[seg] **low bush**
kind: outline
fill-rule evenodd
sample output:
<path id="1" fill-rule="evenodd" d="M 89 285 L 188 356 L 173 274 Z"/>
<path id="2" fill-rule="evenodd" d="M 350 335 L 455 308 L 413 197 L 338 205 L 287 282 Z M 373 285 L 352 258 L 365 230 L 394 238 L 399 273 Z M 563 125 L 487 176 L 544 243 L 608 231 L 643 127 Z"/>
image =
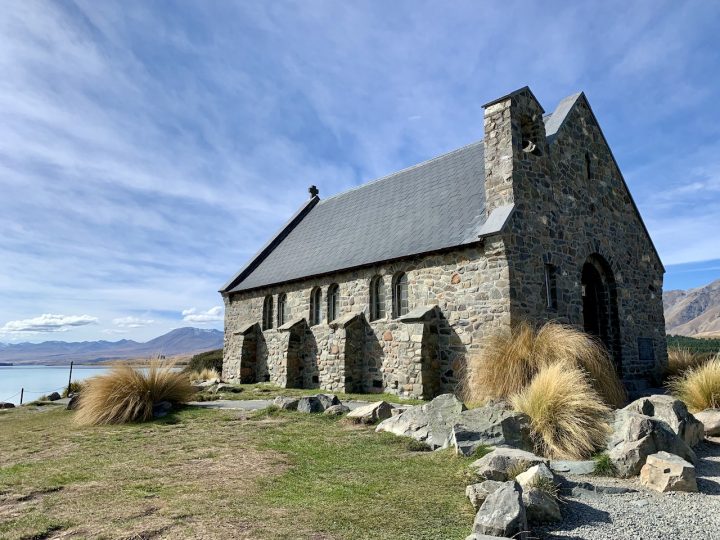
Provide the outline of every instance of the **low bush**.
<path id="1" fill-rule="evenodd" d="M 511 398 L 513 409 L 526 414 L 530 418 L 532 434 L 539 451 L 547 457 L 563 459 L 585 459 L 605 445 L 610 429 L 608 418 L 611 410 L 593 387 L 587 374 L 579 368 L 568 366 L 562 363 L 556 363 L 542 368 L 525 389 Z"/>
<path id="2" fill-rule="evenodd" d="M 82 425 L 116 424 L 150 420 L 153 415 L 153 404 L 164 401 L 175 404 L 188 402 L 194 394 L 194 390 L 186 373 L 174 371 L 172 363 L 154 362 L 146 369 L 138 369 L 125 365 L 113 367 L 109 373 L 86 379 L 78 404 L 75 422 Z"/>
<path id="3" fill-rule="evenodd" d="M 471 359 L 462 390 L 463 398 L 471 405 L 485 402 L 490 399 L 508 399 L 524 390 L 541 369 L 559 363 L 569 368 L 579 368 L 587 374 L 588 380 L 595 390 L 610 406 L 621 407 L 626 403 L 626 393 L 612 362 L 604 347 L 588 334 L 575 328 L 549 321 L 538 330 L 526 323 L 521 323 L 510 330 L 490 336 L 480 354 Z"/>
<path id="4" fill-rule="evenodd" d="M 710 408 L 720 408 L 720 353 L 712 359 L 701 365 L 687 369 L 680 375 L 670 379 L 668 386 L 672 394 L 685 403 L 691 412 L 697 412 Z"/>
<path id="5" fill-rule="evenodd" d="M 223 349 L 214 350 L 197 354 L 192 357 L 184 369 L 187 372 L 201 372 L 206 369 L 213 370 L 218 373 L 222 373 L 223 361 Z"/>

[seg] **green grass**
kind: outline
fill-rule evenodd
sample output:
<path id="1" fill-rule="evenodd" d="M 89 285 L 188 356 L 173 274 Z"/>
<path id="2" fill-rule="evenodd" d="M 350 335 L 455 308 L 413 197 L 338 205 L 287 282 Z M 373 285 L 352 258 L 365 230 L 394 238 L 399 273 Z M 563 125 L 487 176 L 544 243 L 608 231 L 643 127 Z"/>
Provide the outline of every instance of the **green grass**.
<path id="1" fill-rule="evenodd" d="M 73 413 L 57 407 L 34 409 L 30 407 L 0 414 L 0 538 L 9 540 L 51 536 L 59 531 L 72 537 L 238 538 L 397 539 L 462 539 L 470 532 L 474 514 L 464 495 L 464 474 L 472 458 L 455 457 L 451 451 L 421 452 L 410 448 L 407 439 L 346 422 L 339 418 L 277 410 L 252 414 L 187 408 L 161 420 L 150 423 L 76 428 L 71 422 Z"/>
<path id="2" fill-rule="evenodd" d="M 425 403 L 421 400 L 403 398 L 393 394 L 385 393 L 340 393 L 332 392 L 318 388 L 310 389 L 283 388 L 267 383 L 259 383 L 255 384 L 238 384 L 233 386 L 241 388 L 242 392 L 229 392 L 211 393 L 206 391 L 198 393 L 196 399 L 200 401 L 211 401 L 219 399 L 236 400 L 246 400 L 269 399 L 277 396 L 294 397 L 300 397 L 319 394 L 319 393 L 334 394 L 341 400 L 379 401 L 383 400 L 390 403 L 414 405 Z"/>
<path id="3" fill-rule="evenodd" d="M 667 335 L 667 344 L 668 348 L 674 348 L 687 349 L 691 352 L 711 356 L 720 352 L 720 339 L 702 338 L 695 338 L 684 336 Z"/>
<path id="4" fill-rule="evenodd" d="M 611 477 L 616 476 L 617 473 L 616 469 L 609 456 L 606 452 L 602 452 L 593 456 L 592 458 L 595 462 L 595 468 L 594 475 L 598 476 L 602 476 Z"/>

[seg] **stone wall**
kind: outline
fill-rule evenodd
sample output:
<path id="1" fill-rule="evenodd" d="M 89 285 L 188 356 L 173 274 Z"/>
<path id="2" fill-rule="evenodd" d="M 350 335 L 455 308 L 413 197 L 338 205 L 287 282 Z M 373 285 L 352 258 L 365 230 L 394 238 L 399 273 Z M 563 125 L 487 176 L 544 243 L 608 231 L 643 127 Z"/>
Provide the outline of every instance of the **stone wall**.
<path id="1" fill-rule="evenodd" d="M 293 331 L 273 329 L 257 330 L 258 380 L 268 380 L 283 387 L 293 383 L 287 379 L 287 352 L 293 333 L 300 341 L 299 359 L 302 369 L 302 386 L 337 391 L 361 389 L 366 392 L 388 392 L 410 397 L 431 397 L 440 393 L 454 390 L 464 370 L 467 356 L 478 351 L 485 336 L 509 324 L 509 279 L 504 244 L 500 239 L 490 239 L 484 244 L 443 253 L 427 255 L 322 277 L 234 294 L 225 298 L 225 345 L 224 378 L 239 381 L 243 343 L 248 339 L 242 334 L 249 326 L 261 322 L 263 299 L 271 294 L 277 307 L 277 294 L 287 294 L 286 321 L 309 320 L 310 291 L 317 286 L 322 288 L 323 314 L 322 323 L 311 327 L 304 321 Z M 401 271 L 407 273 L 410 311 L 433 306 L 438 308 L 426 322 L 405 322 L 391 317 L 391 277 Z M 387 314 L 382 320 L 369 321 L 369 282 L 375 274 L 383 276 Z M 339 284 L 338 320 L 349 314 L 362 313 L 362 317 L 345 327 L 326 320 L 327 288 L 334 283 Z"/>
<path id="2" fill-rule="evenodd" d="M 509 234 L 505 236 L 510 270 L 511 309 L 513 321 L 524 319 L 536 322 L 553 319 L 584 327 L 582 268 L 591 256 L 596 260 L 605 261 L 614 280 L 617 299 L 617 354 L 622 376 L 627 379 L 648 378 L 658 375 L 667 360 L 662 303 L 662 267 L 635 209 L 616 163 L 584 96 L 579 96 L 560 129 L 549 145 L 546 139 L 541 108 L 529 90 L 487 107 L 485 122 L 485 147 L 488 196 L 499 200 L 498 205 L 508 201 L 516 203 Z M 551 264 L 555 270 L 557 307 L 548 307 L 545 279 L 545 264 Z M 533 152 L 523 151 L 523 122 L 534 121 L 537 149 Z M 506 141 L 512 141 L 512 166 L 508 166 Z M 502 161 L 503 167 L 492 165 Z"/>

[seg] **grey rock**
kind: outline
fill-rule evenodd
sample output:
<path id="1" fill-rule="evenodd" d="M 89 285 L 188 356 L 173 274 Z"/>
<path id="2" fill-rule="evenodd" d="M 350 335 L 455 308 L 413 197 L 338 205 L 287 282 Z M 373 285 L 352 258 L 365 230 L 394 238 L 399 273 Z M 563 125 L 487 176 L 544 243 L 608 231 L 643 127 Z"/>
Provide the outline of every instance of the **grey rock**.
<path id="1" fill-rule="evenodd" d="M 620 477 L 628 477 L 638 475 L 648 456 L 661 451 L 665 451 L 677 455 L 693 463 L 697 462 L 695 454 L 689 446 L 672 430 L 668 424 L 661 420 L 623 409 L 617 412 L 612 434 L 608 443 L 608 454 Z"/>
<path id="2" fill-rule="evenodd" d="M 705 436 L 720 436 L 720 409 L 707 409 L 694 414 L 695 418 L 703 424 Z"/>
<path id="3" fill-rule="evenodd" d="M 170 402 L 165 401 L 161 401 L 153 404 L 152 414 L 154 418 L 161 418 L 167 416 L 170 411 L 171 411 L 173 406 Z"/>
<path id="4" fill-rule="evenodd" d="M 53 392 L 47 396 L 47 400 L 50 401 L 56 401 L 62 399 L 61 395 L 57 392 Z"/>
<path id="5" fill-rule="evenodd" d="M 547 465 L 548 460 L 526 451 L 512 448 L 507 448 L 501 447 L 494 450 L 471 464 L 470 467 L 479 475 L 489 480 L 505 481 L 509 478 L 507 472 L 509 468 L 519 463 L 525 463 L 530 467 L 541 463 Z"/>
<path id="6" fill-rule="evenodd" d="M 641 398 L 627 405 L 623 410 L 634 412 L 661 420 L 668 424 L 673 431 L 683 439 L 688 446 L 692 447 L 701 442 L 704 437 L 703 424 L 689 412 L 685 403 L 669 395 L 653 395 Z"/>
<path id="7" fill-rule="evenodd" d="M 498 536 L 493 536 L 482 534 L 477 533 L 473 533 L 471 534 L 464 539 L 467 540 L 497 540 Z"/>
<path id="8" fill-rule="evenodd" d="M 501 487 L 488 496 L 477 513 L 474 521 L 473 532 L 495 536 L 521 538 L 526 538 L 527 520 L 520 487 L 514 481 L 504 482 Z"/>
<path id="9" fill-rule="evenodd" d="M 306 396 L 299 399 L 297 406 L 297 410 L 300 412 L 311 413 L 319 413 L 324 411 L 324 407 L 320 399 L 316 396 Z"/>
<path id="10" fill-rule="evenodd" d="M 540 463 L 531 467 L 526 471 L 516 476 L 515 480 L 521 487 L 524 490 L 536 485 L 540 481 L 545 480 L 554 483 L 555 479 L 551 470 L 543 463 Z"/>
<path id="11" fill-rule="evenodd" d="M 384 401 L 371 403 L 357 408 L 350 412 L 346 417 L 366 424 L 373 424 L 379 421 L 391 418 L 394 406 Z"/>
<path id="12" fill-rule="evenodd" d="M 576 483 L 570 483 L 570 495 L 574 497 L 609 495 L 617 495 L 638 492 L 634 489 L 616 486 L 602 486 L 593 484 L 586 482 L 580 482 Z"/>
<path id="13" fill-rule="evenodd" d="M 332 394 L 319 394 L 316 396 L 322 404 L 324 409 L 326 409 L 332 406 L 341 404 L 341 402 L 336 395 Z"/>
<path id="14" fill-rule="evenodd" d="M 243 392 L 243 388 L 239 386 L 234 385 L 230 384 L 222 383 L 217 385 L 217 386 L 213 391 L 217 393 L 223 392 L 228 393 L 239 393 Z"/>
<path id="15" fill-rule="evenodd" d="M 525 506 L 528 523 L 536 524 L 561 521 L 562 517 L 559 504 L 557 499 L 549 493 L 535 487 L 530 487 L 522 489 L 522 500 Z"/>
<path id="16" fill-rule="evenodd" d="M 466 410 L 465 405 L 452 394 L 444 394 L 437 397 L 430 402 L 421 406 L 412 407 L 400 414 L 383 421 L 376 429 L 377 432 L 386 431 L 402 436 L 408 436 L 425 443 L 433 449 L 448 448 L 453 425 L 458 421 L 461 412 Z"/>
<path id="17" fill-rule="evenodd" d="M 75 393 L 70 397 L 70 401 L 68 403 L 66 407 L 66 410 L 76 410 L 79 404 L 80 395 L 79 393 Z"/>
<path id="18" fill-rule="evenodd" d="M 531 436 L 530 419 L 526 415 L 510 410 L 504 402 L 494 402 L 479 408 L 462 411 L 456 423 L 453 424 L 451 431 L 450 444 L 456 448 L 456 453 L 460 455 L 471 456 L 479 446 L 510 446 L 526 450 L 533 450 Z"/>
<path id="19" fill-rule="evenodd" d="M 346 413 L 350 412 L 350 408 L 345 405 L 341 404 L 333 405 L 326 408 L 324 412 L 325 415 L 334 416 L 340 416 Z"/>
<path id="20" fill-rule="evenodd" d="M 486 481 L 466 486 L 466 494 L 476 511 L 481 507 L 488 495 L 489 495 L 504 485 L 503 482 L 491 480 L 484 480 Z"/>
<path id="21" fill-rule="evenodd" d="M 595 461 L 591 460 L 573 461 L 575 460 L 556 460 L 550 462 L 550 469 L 555 472 L 560 473 L 576 475 L 586 475 L 594 473 L 596 465 Z"/>
<path id="22" fill-rule="evenodd" d="M 13 403 L 5 402 L 0 402 L 0 409 L 8 409 L 15 408 L 15 406 Z"/>
<path id="23" fill-rule="evenodd" d="M 690 463 L 678 456 L 664 452 L 659 452 L 649 456 L 640 473 L 640 483 L 645 486 L 660 492 L 678 491 L 691 492 L 697 492 L 698 488 L 696 478 L 695 467 Z"/>
<path id="24" fill-rule="evenodd" d="M 273 405 L 281 409 L 286 410 L 297 410 L 299 403 L 300 399 L 297 398 L 278 396 L 273 401 Z"/>

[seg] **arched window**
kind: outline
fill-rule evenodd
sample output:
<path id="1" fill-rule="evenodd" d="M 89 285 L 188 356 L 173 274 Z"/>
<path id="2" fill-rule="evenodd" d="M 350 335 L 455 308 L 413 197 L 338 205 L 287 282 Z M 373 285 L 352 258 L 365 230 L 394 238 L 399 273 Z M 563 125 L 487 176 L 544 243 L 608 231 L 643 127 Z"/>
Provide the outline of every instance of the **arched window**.
<path id="1" fill-rule="evenodd" d="M 336 283 L 329 286 L 327 294 L 327 319 L 328 323 L 336 319 L 338 315 L 339 291 L 339 287 Z"/>
<path id="2" fill-rule="evenodd" d="M 370 280 L 370 320 L 372 321 L 380 319 L 385 317 L 385 300 L 384 281 L 382 276 L 376 275 Z"/>
<path id="3" fill-rule="evenodd" d="M 277 319 L 277 323 L 278 327 L 282 326 L 286 321 L 286 308 L 287 298 L 285 293 L 278 295 Z"/>
<path id="4" fill-rule="evenodd" d="M 321 297 L 322 293 L 320 288 L 316 287 L 311 291 L 310 304 L 310 324 L 311 326 L 319 324 L 321 320 Z"/>
<path id="5" fill-rule="evenodd" d="M 265 330 L 273 328 L 273 299 L 271 295 L 265 297 L 263 305 L 263 312 L 262 329 Z"/>
<path id="6" fill-rule="evenodd" d="M 401 272 L 395 275 L 393 279 L 393 285 L 392 289 L 393 295 L 393 317 L 396 318 L 408 313 L 408 286 L 406 274 Z"/>

